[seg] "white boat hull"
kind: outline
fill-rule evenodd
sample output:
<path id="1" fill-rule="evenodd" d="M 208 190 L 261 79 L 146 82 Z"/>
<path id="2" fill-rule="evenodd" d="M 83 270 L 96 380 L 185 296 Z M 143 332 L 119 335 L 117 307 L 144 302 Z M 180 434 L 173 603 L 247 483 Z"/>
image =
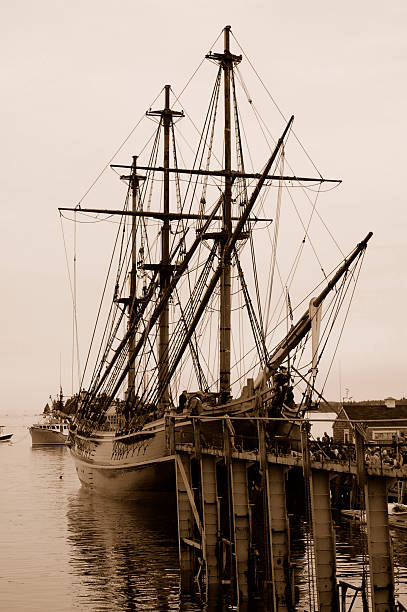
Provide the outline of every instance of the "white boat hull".
<path id="1" fill-rule="evenodd" d="M 29 428 L 32 440 L 32 446 L 41 445 L 65 445 L 68 438 L 68 434 L 65 434 L 58 430 L 48 429 L 33 426 Z"/>
<path id="2" fill-rule="evenodd" d="M 407 516 L 402 513 L 393 513 L 389 512 L 388 517 L 388 523 L 390 528 L 397 528 L 407 530 Z M 362 515 L 360 510 L 354 509 L 350 510 L 341 510 L 341 514 L 347 518 L 349 518 L 360 521 L 361 519 L 363 523 L 366 523 L 366 514 Z"/>

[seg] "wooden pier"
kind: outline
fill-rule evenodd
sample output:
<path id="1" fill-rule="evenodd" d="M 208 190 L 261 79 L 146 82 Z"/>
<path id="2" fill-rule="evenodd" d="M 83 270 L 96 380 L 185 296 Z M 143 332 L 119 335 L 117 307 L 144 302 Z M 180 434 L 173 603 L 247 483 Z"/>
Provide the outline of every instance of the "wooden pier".
<path id="1" fill-rule="evenodd" d="M 302 469 L 305 485 L 304 507 L 309 508 L 313 555 L 313 567 L 317 603 L 308 609 L 324 612 L 346 611 L 346 592 L 353 589 L 353 603 L 359 594 L 365 610 L 392 612 L 403 608 L 404 603 L 395 601 L 395 580 L 388 520 L 388 489 L 396 480 L 407 481 L 407 466 L 398 469 L 382 464 L 374 469 L 365 465 L 365 444 L 356 431 L 356 458 L 345 461 L 314 461 L 309 450 L 309 425 L 305 420 L 298 428 L 301 436 L 292 442 L 289 422 L 287 436 L 272 436 L 276 426 L 270 418 L 191 417 L 189 425 L 180 427 L 176 416 L 167 416 L 166 425 L 168 450 L 175 463 L 178 518 L 178 535 L 182 590 L 186 592 L 200 591 L 206 599 L 223 587 L 228 589 L 234 606 L 244 609 L 246 603 L 256 597 L 266 602 L 267 609 L 274 612 L 296 611 L 297 590 L 294 581 L 294 570 L 290 555 L 290 536 L 286 497 L 287 472 Z M 367 522 L 369 589 L 337 581 L 336 574 L 335 535 L 331 509 L 331 480 L 342 473 L 354 475 Z"/>

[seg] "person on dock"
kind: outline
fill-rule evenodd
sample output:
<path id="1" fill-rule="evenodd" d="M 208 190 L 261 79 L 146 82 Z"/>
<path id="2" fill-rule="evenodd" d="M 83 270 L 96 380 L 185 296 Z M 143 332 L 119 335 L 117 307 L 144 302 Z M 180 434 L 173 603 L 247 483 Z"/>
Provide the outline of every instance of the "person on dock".
<path id="1" fill-rule="evenodd" d="M 372 455 L 371 461 L 370 463 L 370 467 L 375 468 L 379 468 L 381 465 L 380 448 L 378 447 L 376 447 Z"/>
<path id="2" fill-rule="evenodd" d="M 322 438 L 322 442 L 325 447 L 329 448 L 330 446 L 331 441 L 330 436 L 326 433 L 328 432 L 324 432 L 324 434 Z"/>
<path id="3" fill-rule="evenodd" d="M 186 408 L 187 400 L 187 391 L 185 390 L 184 389 L 179 397 L 178 409 L 177 412 L 179 413 L 183 413 Z"/>
<path id="4" fill-rule="evenodd" d="M 271 409 L 269 415 L 272 418 L 280 418 L 283 405 L 286 404 L 290 409 L 294 407 L 294 396 L 290 382 L 290 376 L 286 366 L 281 366 L 273 375 L 273 383 L 271 399 Z"/>
<path id="5" fill-rule="evenodd" d="M 199 416 L 202 410 L 202 404 L 201 395 L 200 393 L 196 393 L 190 398 L 189 402 L 189 406 L 191 413 L 192 416 Z"/>

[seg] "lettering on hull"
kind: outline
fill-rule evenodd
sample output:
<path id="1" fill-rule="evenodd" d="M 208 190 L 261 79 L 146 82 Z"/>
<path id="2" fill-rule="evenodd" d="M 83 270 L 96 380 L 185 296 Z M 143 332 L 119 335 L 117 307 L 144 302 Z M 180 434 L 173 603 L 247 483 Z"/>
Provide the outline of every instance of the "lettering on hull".
<path id="1" fill-rule="evenodd" d="M 134 439 L 130 442 L 122 440 L 115 440 L 113 444 L 112 455 L 112 460 L 118 460 L 125 459 L 130 457 L 139 456 L 144 456 L 149 446 L 151 441 L 151 437 L 144 437 L 144 436 L 140 439 L 139 437 L 137 441 L 133 441 Z"/>
<path id="2" fill-rule="evenodd" d="M 78 454 L 84 458 L 88 459 L 92 458 L 96 448 L 96 445 L 94 441 L 86 440 L 79 438 L 75 438 L 75 450 Z"/>

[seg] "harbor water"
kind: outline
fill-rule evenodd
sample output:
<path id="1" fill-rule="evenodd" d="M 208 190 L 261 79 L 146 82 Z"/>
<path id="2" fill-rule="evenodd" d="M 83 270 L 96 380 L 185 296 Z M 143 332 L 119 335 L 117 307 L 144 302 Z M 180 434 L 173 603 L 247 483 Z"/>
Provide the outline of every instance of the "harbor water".
<path id="1" fill-rule="evenodd" d="M 26 415 L 19 418 L 3 415 L 0 420 L 13 435 L 12 444 L 0 444 L 0 480 L 1 492 L 0 515 L 0 609 L 6 612 L 67 612 L 71 610 L 120 612 L 138 610 L 164 611 L 169 610 L 192 611 L 204 609 L 226 609 L 223 603 L 205 608 L 198 600 L 182 599 L 180 594 L 175 506 L 153 498 L 123 502 L 115 502 L 92 495 L 80 487 L 68 449 L 63 446 L 32 448 L 27 426 L 35 420 L 34 415 Z M 337 557 L 337 578 L 360 586 L 366 548 L 366 535 L 357 523 L 338 519 L 336 527 Z M 301 517 L 292 517 L 292 552 L 300 594 L 299 610 L 312 610 L 313 593 L 309 581 L 311 551 L 306 527 Z M 407 532 L 392 532 L 398 594 L 407 595 Z M 362 610 L 362 602 L 357 600 L 352 610 Z"/>

